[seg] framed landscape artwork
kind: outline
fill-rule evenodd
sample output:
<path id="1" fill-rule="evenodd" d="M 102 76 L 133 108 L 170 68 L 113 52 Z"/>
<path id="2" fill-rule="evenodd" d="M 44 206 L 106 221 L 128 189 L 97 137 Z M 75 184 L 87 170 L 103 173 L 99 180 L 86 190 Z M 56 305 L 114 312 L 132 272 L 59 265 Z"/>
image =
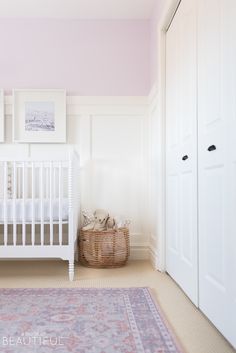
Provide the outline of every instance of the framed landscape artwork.
<path id="1" fill-rule="evenodd" d="M 22 90 L 14 90 L 13 95 L 13 141 L 21 143 L 66 143 L 66 94 L 65 90 Z"/>
<path id="2" fill-rule="evenodd" d="M 0 142 L 4 142 L 4 132 L 5 128 L 4 123 L 4 91 L 2 90 L 0 90 Z"/>

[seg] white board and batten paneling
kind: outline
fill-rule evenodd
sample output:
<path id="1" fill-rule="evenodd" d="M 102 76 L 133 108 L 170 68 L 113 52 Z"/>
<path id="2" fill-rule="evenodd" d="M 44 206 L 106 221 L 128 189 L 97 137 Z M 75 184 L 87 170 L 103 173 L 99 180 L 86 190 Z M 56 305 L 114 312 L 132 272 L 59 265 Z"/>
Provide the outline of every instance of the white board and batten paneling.
<path id="1" fill-rule="evenodd" d="M 46 154 L 48 158 L 58 155 L 63 158 L 68 152 L 68 145 L 73 146 L 80 155 L 81 167 L 80 175 L 81 191 L 81 209 L 106 208 L 114 215 L 120 216 L 131 220 L 131 257 L 136 258 L 148 258 L 149 238 L 148 240 L 147 209 L 148 198 L 147 191 L 147 129 L 148 97 L 89 97 L 67 96 L 67 144 L 30 144 L 12 144 L 12 96 L 5 96 L 6 143 L 0 145 L 0 156 L 7 155 L 10 159 L 17 155 L 24 157 L 30 156 L 36 158 Z"/>
<path id="2" fill-rule="evenodd" d="M 166 264 L 168 273 L 173 277 L 188 295 L 195 304 L 198 304 L 198 289 L 197 285 L 198 281 L 197 224 L 197 151 L 196 78 L 197 73 L 196 66 L 196 21 L 195 0 L 181 2 L 178 11 L 171 24 L 167 32 L 166 53 L 167 62 L 166 89 L 166 193 L 167 200 L 166 205 L 166 215 L 167 221 L 166 225 L 167 241 Z"/>
<path id="3" fill-rule="evenodd" d="M 147 104 L 139 104 L 137 99 L 135 104 L 132 105 L 127 102 L 120 105 L 105 105 L 98 107 L 98 111 L 91 114 L 82 114 L 80 118 L 81 129 L 81 133 L 79 138 L 81 155 L 85 156 L 82 167 L 81 175 L 83 188 L 82 193 L 82 199 L 85 208 L 92 209 L 102 207 L 111 211 L 113 215 L 120 216 L 131 220 L 131 232 L 132 256 L 140 258 L 148 258 L 148 251 L 149 245 L 147 220 L 148 216 L 147 169 L 148 160 L 147 157 Z"/>
<path id="4" fill-rule="evenodd" d="M 166 210 L 167 244 L 166 250 L 167 262 L 167 270 L 170 274 L 220 331 L 236 348 L 236 199 L 236 68 L 236 2 L 232 0 L 182 0 L 166 36 L 167 59 L 166 66 L 167 71 L 166 80 L 166 130 L 167 142 L 166 151 L 167 206 Z M 185 156 L 185 161 L 180 160 Z"/>

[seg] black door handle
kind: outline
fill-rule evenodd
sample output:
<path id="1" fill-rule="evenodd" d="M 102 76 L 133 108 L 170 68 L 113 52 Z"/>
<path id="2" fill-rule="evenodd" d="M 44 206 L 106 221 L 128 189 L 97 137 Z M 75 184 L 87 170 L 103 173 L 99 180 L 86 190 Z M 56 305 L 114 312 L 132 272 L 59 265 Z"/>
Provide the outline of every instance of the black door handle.
<path id="1" fill-rule="evenodd" d="M 182 157 L 183 162 L 184 161 L 188 159 L 189 158 L 188 155 L 186 155 Z"/>
<path id="2" fill-rule="evenodd" d="M 216 150 L 216 146 L 214 145 L 212 145 L 208 147 L 208 151 L 210 152 Z"/>

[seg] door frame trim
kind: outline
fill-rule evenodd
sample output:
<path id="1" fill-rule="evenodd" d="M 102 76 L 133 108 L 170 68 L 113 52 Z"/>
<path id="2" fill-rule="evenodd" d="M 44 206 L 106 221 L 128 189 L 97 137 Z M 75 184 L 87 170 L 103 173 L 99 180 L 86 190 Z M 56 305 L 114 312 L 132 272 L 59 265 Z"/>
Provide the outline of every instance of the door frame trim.
<path id="1" fill-rule="evenodd" d="M 168 28 L 169 28 L 177 10 L 180 4 L 181 0 L 167 0 L 164 8 L 162 16 L 160 20 L 157 25 L 157 36 L 158 40 L 157 47 L 158 52 L 157 75 L 156 79 L 157 85 L 158 98 L 159 108 L 159 116 L 161 129 L 162 139 L 161 143 L 162 147 L 161 159 L 159 163 L 159 167 L 162 172 L 160 183 L 160 188 L 162 191 L 160 196 L 161 200 L 162 208 L 160 217 L 162 225 L 161 226 L 161 230 L 158 235 L 157 248 L 158 255 L 157 262 L 157 269 L 162 272 L 166 271 L 166 126 L 165 122 L 166 118 L 166 35 Z"/>

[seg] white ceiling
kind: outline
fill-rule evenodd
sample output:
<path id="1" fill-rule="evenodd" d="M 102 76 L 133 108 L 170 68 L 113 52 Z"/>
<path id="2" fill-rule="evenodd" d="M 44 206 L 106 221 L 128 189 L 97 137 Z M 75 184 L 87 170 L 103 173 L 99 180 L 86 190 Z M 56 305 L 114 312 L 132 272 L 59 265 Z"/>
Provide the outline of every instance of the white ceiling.
<path id="1" fill-rule="evenodd" d="M 73 19 L 147 19 L 151 17 L 155 2 L 160 0 L 0 0 L 0 18 L 50 18 Z"/>

